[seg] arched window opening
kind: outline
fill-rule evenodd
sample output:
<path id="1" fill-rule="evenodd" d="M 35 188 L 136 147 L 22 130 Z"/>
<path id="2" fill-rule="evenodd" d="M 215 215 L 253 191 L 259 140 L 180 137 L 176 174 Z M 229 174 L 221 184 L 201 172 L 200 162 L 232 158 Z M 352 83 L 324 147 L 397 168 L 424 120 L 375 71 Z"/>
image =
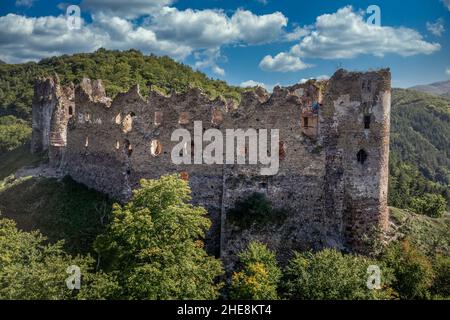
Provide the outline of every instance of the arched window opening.
<path id="1" fill-rule="evenodd" d="M 281 161 L 285 159 L 286 155 L 286 146 L 285 142 L 281 141 L 279 143 L 279 160 Z"/>
<path id="2" fill-rule="evenodd" d="M 115 120 L 114 120 L 117 125 L 120 125 L 122 121 L 122 117 L 121 113 L 120 113 L 116 115 Z"/>
<path id="3" fill-rule="evenodd" d="M 123 146 L 123 149 L 126 155 L 129 157 L 132 155 L 133 149 L 131 144 L 129 140 L 125 139 Z"/>
<path id="4" fill-rule="evenodd" d="M 162 123 L 163 113 L 160 111 L 155 111 L 154 116 L 154 125 L 156 126 L 160 126 Z"/>
<path id="5" fill-rule="evenodd" d="M 73 107 L 71 106 L 69 106 L 68 111 L 69 117 L 72 117 L 73 115 Z"/>
<path id="6" fill-rule="evenodd" d="M 187 112 L 181 112 L 180 114 L 178 123 L 181 125 L 185 125 L 189 124 L 190 119 L 189 118 L 189 113 Z"/>
<path id="7" fill-rule="evenodd" d="M 85 144 L 86 149 L 89 145 L 89 138 L 90 137 L 86 136 L 85 143 Z"/>
<path id="8" fill-rule="evenodd" d="M 364 118 L 364 129 L 370 129 L 371 116 L 369 115 L 365 115 Z"/>
<path id="9" fill-rule="evenodd" d="M 357 160 L 359 163 L 364 164 L 367 159 L 368 155 L 366 151 L 362 149 L 358 151 L 357 156 Z"/>
<path id="10" fill-rule="evenodd" d="M 211 123 L 216 126 L 221 124 L 223 121 L 223 115 L 221 111 L 222 110 L 215 110 L 213 111 Z"/>
<path id="11" fill-rule="evenodd" d="M 116 145 L 115 146 L 116 150 L 119 150 L 120 146 L 120 143 L 117 139 L 116 141 Z"/>
<path id="12" fill-rule="evenodd" d="M 187 171 L 183 171 L 181 172 L 180 173 L 180 177 L 182 180 L 189 181 L 189 175 Z"/>
<path id="13" fill-rule="evenodd" d="M 150 149 L 152 156 L 157 156 L 161 154 L 162 152 L 162 145 L 159 140 L 155 139 L 151 141 Z"/>
<path id="14" fill-rule="evenodd" d="M 123 133 L 127 133 L 131 131 L 133 126 L 133 117 L 136 115 L 132 112 L 128 114 L 123 118 L 122 125 L 122 129 Z"/>
<path id="15" fill-rule="evenodd" d="M 307 128 L 309 124 L 308 117 L 303 117 L 303 127 Z"/>

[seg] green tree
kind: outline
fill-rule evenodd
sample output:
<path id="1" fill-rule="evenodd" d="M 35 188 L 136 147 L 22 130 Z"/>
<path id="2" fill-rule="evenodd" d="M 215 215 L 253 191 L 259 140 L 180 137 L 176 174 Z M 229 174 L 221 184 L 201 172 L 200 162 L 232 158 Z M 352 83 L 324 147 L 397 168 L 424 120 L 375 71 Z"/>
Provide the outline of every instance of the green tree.
<path id="1" fill-rule="evenodd" d="M 240 271 L 233 273 L 232 278 L 230 292 L 230 297 L 234 299 L 259 300 L 264 299 L 278 299 L 277 288 L 279 280 L 281 276 L 281 271 L 277 264 L 274 252 L 270 251 L 264 244 L 257 242 L 251 242 L 246 250 L 239 254 L 239 258 L 241 266 Z"/>
<path id="2" fill-rule="evenodd" d="M 431 292 L 439 298 L 443 298 L 450 299 L 450 257 L 446 257 L 440 256 L 435 259 L 433 266 L 434 274 L 435 274 L 432 285 Z"/>
<path id="3" fill-rule="evenodd" d="M 45 243 L 47 239 L 38 232 L 25 232 L 18 230 L 14 221 L 7 219 L 0 219 L 0 299 L 44 299 L 48 300 L 88 298 L 95 299 L 112 297 L 117 287 L 113 278 L 103 274 L 93 272 L 94 260 L 88 256 L 79 256 L 73 257 L 65 253 L 62 248 L 63 242 L 52 244 Z M 67 273 L 67 268 L 73 265 L 80 268 L 81 282 L 80 290 L 67 288 L 66 280 L 71 275 Z"/>
<path id="4" fill-rule="evenodd" d="M 115 204 L 113 210 L 113 219 L 106 233 L 98 237 L 95 243 L 95 247 L 99 254 L 105 270 L 110 274 L 116 274 L 122 289 L 121 298 L 132 299 L 212 299 L 217 297 L 220 285 L 215 282 L 217 277 L 223 273 L 220 261 L 207 255 L 203 247 L 203 239 L 206 231 L 210 226 L 210 221 L 205 216 L 206 212 L 205 208 L 193 206 L 187 202 L 191 199 L 188 183 L 175 175 L 166 175 L 157 180 L 141 180 L 141 188 L 133 191 L 133 197 L 125 206 Z"/>
<path id="5" fill-rule="evenodd" d="M 425 194 L 419 197 L 415 197 L 411 199 L 410 209 L 418 213 L 424 214 L 431 217 L 442 217 L 445 212 L 446 208 L 446 201 L 444 197 L 438 194 L 425 193 Z"/>
<path id="6" fill-rule="evenodd" d="M 31 137 L 31 128 L 24 120 L 18 119 L 11 115 L 7 116 L 0 117 L 0 154 L 4 152 L 12 150 L 16 148 L 21 145 Z"/>
<path id="7" fill-rule="evenodd" d="M 325 249 L 316 253 L 310 252 L 300 253 L 296 252 L 293 259 L 292 259 L 284 272 L 284 276 L 282 282 L 282 289 L 285 297 L 289 299 L 351 299 L 386 299 L 391 297 L 393 293 L 389 286 L 392 277 L 389 270 L 378 262 L 372 261 L 362 256 L 358 256 L 347 254 L 343 254 L 335 249 Z M 370 289 L 366 286 L 369 275 L 367 271 L 369 266 L 373 264 L 379 266 L 382 271 L 381 278 L 381 289 Z"/>
<path id="8" fill-rule="evenodd" d="M 403 240 L 404 241 L 391 243 L 385 250 L 382 258 L 388 266 L 393 270 L 395 278 L 393 283 L 393 287 L 402 299 L 426 299 L 430 297 L 430 292 L 429 290 L 433 282 L 433 271 L 430 261 L 422 254 L 410 245 L 409 241 Z"/>

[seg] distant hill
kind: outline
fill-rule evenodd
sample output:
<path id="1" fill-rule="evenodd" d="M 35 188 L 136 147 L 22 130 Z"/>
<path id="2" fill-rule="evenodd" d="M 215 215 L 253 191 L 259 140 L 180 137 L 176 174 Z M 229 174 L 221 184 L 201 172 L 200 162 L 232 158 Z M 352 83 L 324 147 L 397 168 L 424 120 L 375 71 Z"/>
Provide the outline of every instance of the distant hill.
<path id="1" fill-rule="evenodd" d="M 409 88 L 412 90 L 418 91 L 426 93 L 433 95 L 438 96 L 450 97 L 450 79 L 449 81 L 445 81 L 437 82 L 427 85 L 419 85 Z"/>
<path id="2" fill-rule="evenodd" d="M 5 62 L 1 60 L 0 59 L 0 64 L 6 64 L 6 62 Z"/>
<path id="3" fill-rule="evenodd" d="M 108 96 L 112 97 L 119 93 L 127 90 L 138 82 L 141 92 L 144 96 L 148 94 L 150 84 L 162 91 L 167 93 L 173 90 L 180 92 L 186 91 L 190 87 L 200 88 L 213 99 L 219 95 L 227 98 L 240 99 L 240 93 L 245 89 L 228 85 L 225 81 L 211 79 L 203 73 L 194 70 L 189 66 L 177 62 L 166 56 L 144 55 L 135 49 L 123 51 L 99 49 L 95 52 L 60 56 L 44 59 L 37 63 L 32 62 L 20 64 L 0 64 L 0 115 L 11 114 L 26 120 L 30 120 L 34 81 L 37 77 L 57 73 L 63 83 L 75 82 L 79 81 L 84 77 L 103 80 Z"/>

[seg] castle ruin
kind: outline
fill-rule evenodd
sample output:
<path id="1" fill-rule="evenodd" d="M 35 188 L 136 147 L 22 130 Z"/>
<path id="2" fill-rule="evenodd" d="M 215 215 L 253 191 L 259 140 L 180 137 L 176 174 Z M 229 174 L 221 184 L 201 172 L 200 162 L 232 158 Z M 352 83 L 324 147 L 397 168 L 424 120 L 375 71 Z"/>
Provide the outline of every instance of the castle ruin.
<path id="1" fill-rule="evenodd" d="M 47 78 L 36 81 L 33 103 L 33 123 L 32 152 L 48 151 L 50 165 L 77 181 L 123 202 L 127 200 L 142 178 L 155 179 L 164 174 L 178 173 L 190 183 L 194 204 L 205 206 L 212 221 L 212 226 L 207 235 L 206 244 L 209 251 L 226 257 L 241 249 L 251 240 L 262 240 L 274 249 L 314 249 L 330 247 L 357 251 L 364 247 L 364 239 L 379 230 L 386 230 L 388 221 L 387 201 L 391 82 L 389 69 L 362 73 L 339 70 L 327 81 L 312 80 L 288 87 L 275 87 L 272 95 L 260 88 L 243 93 L 240 103 L 218 97 L 212 100 L 199 89 L 193 88 L 184 93 L 163 94 L 153 89 L 146 100 L 140 95 L 138 85 L 112 99 L 107 97 L 100 80 L 83 79 L 79 85 L 61 86 L 56 78 Z M 171 141 L 171 133 L 178 128 L 185 128 L 193 133 L 194 121 L 203 121 L 203 129 L 216 128 L 225 133 L 225 129 L 279 129 L 279 173 L 271 176 L 261 176 L 259 165 L 240 164 L 176 165 L 171 162 L 171 150 L 178 142 Z M 284 208 L 288 213 L 282 224 L 267 225 L 263 231 L 237 230 L 227 219 L 227 212 L 236 202 L 255 192 L 264 193 L 276 208 Z"/>

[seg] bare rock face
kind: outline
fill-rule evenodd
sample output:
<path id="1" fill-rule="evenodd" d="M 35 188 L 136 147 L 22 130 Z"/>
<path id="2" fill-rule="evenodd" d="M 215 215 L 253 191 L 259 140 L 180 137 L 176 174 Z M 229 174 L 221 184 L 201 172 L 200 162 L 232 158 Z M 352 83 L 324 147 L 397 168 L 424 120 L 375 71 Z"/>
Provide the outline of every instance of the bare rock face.
<path id="1" fill-rule="evenodd" d="M 390 98 L 390 70 L 357 73 L 340 70 L 328 81 L 310 81 L 288 87 L 278 87 L 270 94 L 262 88 L 243 93 L 239 105 L 234 101 L 221 98 L 210 100 L 200 89 L 192 88 L 184 93 L 165 95 L 153 89 L 146 100 L 140 95 L 138 85 L 112 99 L 108 98 L 100 80 L 83 79 L 77 87 L 60 88 L 57 79 L 43 79 L 36 83 L 33 104 L 33 140 L 32 147 L 34 151 L 54 150 L 49 161 L 79 182 L 124 202 L 131 196 L 132 189 L 139 187 L 139 179 L 155 179 L 165 174 L 177 173 L 188 181 L 192 190 L 193 204 L 205 206 L 213 223 L 207 235 L 206 244 L 208 250 L 223 257 L 228 269 L 233 265 L 236 252 L 246 247 L 249 241 L 256 239 L 267 243 L 283 257 L 293 249 L 316 249 L 327 247 L 359 251 L 365 251 L 364 239 L 377 236 L 376 230 L 386 230 L 388 218 L 387 198 Z M 201 121 L 203 129 L 216 128 L 226 137 L 226 129 L 279 129 L 279 171 L 273 175 L 260 175 L 263 165 L 175 164 L 171 158 L 171 150 L 180 141 L 172 141 L 171 136 L 175 129 L 185 128 L 194 137 L 194 121 Z M 237 202 L 256 192 L 265 194 L 276 208 L 283 208 L 287 214 L 282 220 L 258 227 L 252 226 L 244 230 L 228 219 L 227 213 Z M 210 143 L 199 140 L 191 143 L 201 143 L 204 148 Z"/>

